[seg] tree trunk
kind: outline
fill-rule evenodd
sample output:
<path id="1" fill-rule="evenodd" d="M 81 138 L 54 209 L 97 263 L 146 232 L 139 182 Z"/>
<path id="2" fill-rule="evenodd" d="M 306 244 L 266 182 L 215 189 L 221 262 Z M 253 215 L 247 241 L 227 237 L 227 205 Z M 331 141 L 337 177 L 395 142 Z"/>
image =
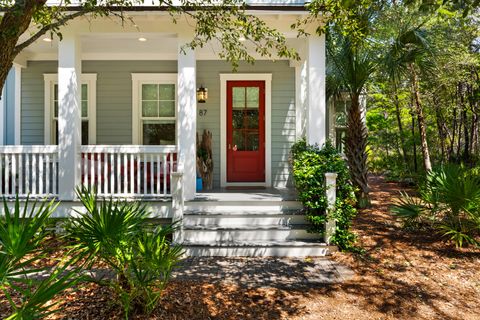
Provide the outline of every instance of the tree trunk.
<path id="1" fill-rule="evenodd" d="M 411 73 L 412 79 L 412 87 L 414 95 L 415 101 L 415 111 L 417 116 L 421 141 L 421 146 L 424 163 L 425 170 L 429 173 L 432 169 L 427 139 L 425 117 L 424 119 L 423 108 L 421 102 L 418 84 L 417 74 L 413 65 L 414 64 L 410 64 L 409 67 Z"/>
<path id="2" fill-rule="evenodd" d="M 415 115 L 413 111 L 413 100 L 412 102 L 412 106 L 411 117 L 412 115 L 411 124 L 411 130 L 413 146 L 413 151 L 414 167 L 414 171 L 415 173 L 418 172 L 417 155 L 417 151 L 415 135 Z"/>
<path id="3" fill-rule="evenodd" d="M 0 97 L 7 77 L 17 53 L 15 51 L 19 38 L 27 29 L 30 24 L 31 20 L 36 8 L 43 6 L 47 0 L 16 0 L 14 5 L 5 12 L 3 17 L 0 21 L 0 30 L 2 30 L 0 37 Z"/>
<path id="4" fill-rule="evenodd" d="M 353 184 L 357 189 L 356 194 L 359 206 L 364 207 L 369 205 L 369 189 L 367 175 L 368 175 L 367 158 L 366 145 L 367 147 L 367 129 L 362 118 L 362 113 L 360 103 L 360 96 L 357 94 L 352 94 L 351 99 L 351 105 L 348 110 L 347 129 L 345 143 L 345 150 Z"/>
<path id="5" fill-rule="evenodd" d="M 394 100 L 396 112 L 397 126 L 398 124 L 400 139 L 402 152 L 405 165 L 406 168 L 408 168 L 408 158 L 406 149 L 405 144 L 405 139 L 402 122 L 401 121 L 401 113 L 399 100 L 396 86 L 394 83 Z"/>

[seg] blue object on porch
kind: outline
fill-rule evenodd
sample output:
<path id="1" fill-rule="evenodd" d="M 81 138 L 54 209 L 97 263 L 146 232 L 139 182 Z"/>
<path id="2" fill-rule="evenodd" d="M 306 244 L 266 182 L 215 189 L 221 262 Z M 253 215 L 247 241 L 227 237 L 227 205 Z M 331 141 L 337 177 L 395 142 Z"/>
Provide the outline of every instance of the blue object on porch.
<path id="1" fill-rule="evenodd" d="M 201 177 L 197 177 L 196 180 L 196 189 L 197 193 L 198 191 L 202 191 L 203 187 L 203 182 Z"/>

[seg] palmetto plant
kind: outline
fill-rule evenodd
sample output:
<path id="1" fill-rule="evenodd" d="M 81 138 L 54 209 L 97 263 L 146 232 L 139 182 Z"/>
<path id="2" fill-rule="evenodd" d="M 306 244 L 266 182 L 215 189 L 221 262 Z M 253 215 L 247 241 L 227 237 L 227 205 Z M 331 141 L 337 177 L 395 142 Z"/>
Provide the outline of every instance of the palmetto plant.
<path id="1" fill-rule="evenodd" d="M 72 218 L 71 222 L 66 227 L 67 235 L 73 240 L 78 252 L 89 255 L 90 267 L 96 262 L 105 263 L 114 272 L 115 278 L 105 280 L 99 283 L 108 286 L 116 292 L 123 307 L 126 319 L 131 313 L 139 312 L 150 313 L 156 306 L 161 293 L 168 281 L 172 270 L 179 262 L 183 252 L 181 247 L 170 242 L 171 235 L 174 231 L 174 226 L 155 226 L 148 221 L 150 213 L 145 205 L 135 202 L 107 200 L 99 201 L 94 193 L 85 188 L 76 191 L 87 212 L 78 212 L 79 217 Z"/>
<path id="2" fill-rule="evenodd" d="M 76 284 L 79 280 L 77 269 L 72 267 L 74 261 L 70 260 L 63 261 L 56 266 L 44 280 L 36 280 L 35 274 L 45 270 L 33 267 L 33 263 L 45 256 L 40 245 L 47 235 L 45 228 L 50 217 L 57 205 L 54 201 L 33 202 L 31 206 L 28 200 L 21 204 L 17 196 L 12 210 L 4 198 L 3 214 L 0 218 L 0 286 L 12 308 L 14 312 L 6 319 L 38 319 L 50 314 L 52 305 L 46 305 L 55 295 Z M 20 296 L 19 300 L 13 301 L 11 294 L 13 290 Z"/>
<path id="3" fill-rule="evenodd" d="M 392 212 L 407 223 L 417 222 L 422 223 L 428 223 L 438 231 L 442 235 L 455 243 L 457 247 L 461 247 L 465 244 L 480 245 L 478 238 L 480 234 L 480 176 L 476 171 L 456 165 L 449 165 L 433 171 L 429 174 L 425 183 L 420 189 L 419 198 L 413 198 L 408 196 L 404 196 L 399 204 L 392 207 Z"/>

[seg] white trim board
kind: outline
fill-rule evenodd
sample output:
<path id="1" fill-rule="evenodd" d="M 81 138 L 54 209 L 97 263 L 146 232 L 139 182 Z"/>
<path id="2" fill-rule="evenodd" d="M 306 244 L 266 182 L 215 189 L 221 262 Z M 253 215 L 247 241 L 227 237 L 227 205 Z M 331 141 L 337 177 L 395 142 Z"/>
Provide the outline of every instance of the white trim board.
<path id="1" fill-rule="evenodd" d="M 220 74 L 220 118 L 221 123 L 220 156 L 220 167 L 221 179 L 220 181 L 221 187 L 234 186 L 248 186 L 271 187 L 271 98 L 271 88 L 272 74 L 240 73 L 230 74 Z M 227 81 L 265 81 L 265 182 L 261 182 L 247 183 L 249 182 L 234 183 L 226 181 L 227 171 L 227 158 L 226 154 L 227 126 L 226 120 L 227 112 L 227 87 L 226 85 Z"/>

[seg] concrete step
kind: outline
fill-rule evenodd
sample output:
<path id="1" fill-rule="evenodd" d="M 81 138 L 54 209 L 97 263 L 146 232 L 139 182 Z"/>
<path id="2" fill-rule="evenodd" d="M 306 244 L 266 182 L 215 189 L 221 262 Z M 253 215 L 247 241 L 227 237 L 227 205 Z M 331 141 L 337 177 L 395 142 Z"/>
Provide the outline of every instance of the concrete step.
<path id="1" fill-rule="evenodd" d="M 296 257 L 317 256 L 326 256 L 338 250 L 336 246 L 330 246 L 321 242 L 299 241 L 219 241 L 214 243 L 208 242 L 194 242 L 184 241 L 185 254 L 188 256 L 270 256 Z"/>
<path id="2" fill-rule="evenodd" d="M 285 226 L 299 224 L 308 224 L 304 215 L 290 215 L 270 213 L 271 214 L 258 214 L 254 215 L 246 214 L 227 214 L 223 215 L 219 214 L 200 214 L 196 213 L 194 214 L 185 214 L 183 220 L 183 224 L 186 228 L 198 226 L 229 227 L 236 227 L 248 225 L 265 226 Z"/>
<path id="3" fill-rule="evenodd" d="M 194 226 L 194 227 L 184 228 L 184 240 L 197 243 L 209 243 L 221 241 L 277 241 L 300 240 L 305 240 L 320 239 L 321 235 L 313 233 L 309 233 L 305 230 L 309 227 L 301 225 L 297 226 L 261 226 L 255 225 L 253 226 L 240 226 L 236 228 L 228 227 Z"/>
<path id="4" fill-rule="evenodd" d="M 184 204 L 184 210 L 187 212 L 194 212 L 194 211 L 215 213 L 242 212 L 248 213 L 250 212 L 254 214 L 264 212 L 282 212 L 288 210 L 300 210 L 304 208 L 301 203 L 297 201 L 277 201 L 279 200 L 271 201 L 262 200 L 254 201 L 196 201 L 186 201 Z"/>

